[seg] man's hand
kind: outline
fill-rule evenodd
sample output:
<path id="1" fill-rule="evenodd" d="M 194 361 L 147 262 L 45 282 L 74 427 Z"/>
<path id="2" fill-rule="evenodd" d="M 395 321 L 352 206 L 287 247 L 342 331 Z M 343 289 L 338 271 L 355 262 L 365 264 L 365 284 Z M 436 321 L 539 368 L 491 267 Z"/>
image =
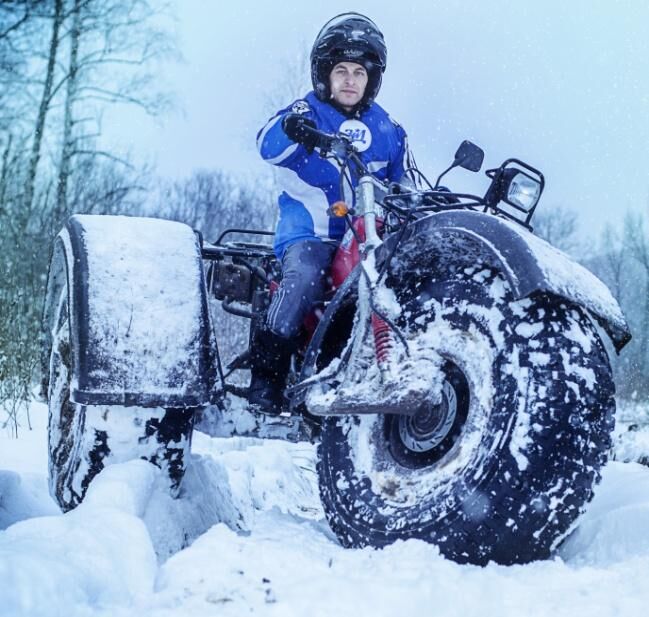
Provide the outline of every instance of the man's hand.
<path id="1" fill-rule="evenodd" d="M 320 145 L 320 137 L 308 129 L 317 129 L 315 122 L 301 114 L 295 113 L 287 113 L 282 120 L 282 128 L 285 133 L 291 140 L 304 146 L 311 152 L 316 146 Z"/>

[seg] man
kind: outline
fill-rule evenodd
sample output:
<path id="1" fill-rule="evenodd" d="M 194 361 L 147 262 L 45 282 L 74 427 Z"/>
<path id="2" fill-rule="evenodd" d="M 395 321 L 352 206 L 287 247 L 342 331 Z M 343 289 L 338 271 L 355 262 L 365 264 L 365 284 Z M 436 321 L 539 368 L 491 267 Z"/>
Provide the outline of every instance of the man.
<path id="1" fill-rule="evenodd" d="M 311 72 L 313 91 L 276 114 L 257 135 L 257 143 L 261 156 L 276 167 L 283 190 L 278 199 L 280 214 L 275 234 L 274 249 L 282 265 L 282 281 L 269 306 L 265 327 L 259 330 L 253 342 L 251 366 L 250 404 L 263 412 L 280 413 L 283 402 L 283 391 L 292 353 L 296 346 L 303 320 L 315 303 L 323 299 L 328 271 L 337 246 L 345 231 L 345 219 L 327 216 L 328 207 L 340 199 L 353 204 L 353 191 L 347 187 L 344 196 L 340 194 L 340 166 L 334 157 L 323 156 L 320 140 L 309 128 L 332 134 L 342 132 L 350 136 L 368 169 L 380 180 L 399 181 L 409 164 L 406 133 L 375 101 L 386 66 L 387 51 L 382 33 L 370 19 L 357 13 L 344 13 L 327 22 L 316 38 L 311 53 Z M 352 185 L 357 185 L 358 178 L 352 177 Z"/>

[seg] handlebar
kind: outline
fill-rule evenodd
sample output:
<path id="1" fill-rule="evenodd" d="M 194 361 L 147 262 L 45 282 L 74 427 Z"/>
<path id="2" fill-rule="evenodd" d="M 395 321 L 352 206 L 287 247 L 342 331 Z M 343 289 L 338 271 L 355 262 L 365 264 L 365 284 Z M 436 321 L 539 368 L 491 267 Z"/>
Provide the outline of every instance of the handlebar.
<path id="1" fill-rule="evenodd" d="M 353 145 L 353 141 L 351 137 L 343 133 L 331 134 L 309 126 L 303 125 L 302 130 L 317 138 L 321 153 L 323 157 L 330 153 L 339 158 L 353 161 L 361 175 L 369 174 L 369 171 L 359 156 L 357 148 Z"/>
<path id="2" fill-rule="evenodd" d="M 442 190 L 438 187 L 439 181 L 434 188 L 417 168 L 407 171 L 416 172 L 430 188 L 429 190 L 404 186 L 397 182 L 388 182 L 377 180 L 370 172 L 361 158 L 352 138 L 344 133 L 330 134 L 308 125 L 303 125 L 302 130 L 316 142 L 322 157 L 332 154 L 342 162 L 341 179 L 341 195 L 343 194 L 342 185 L 345 167 L 352 162 L 359 177 L 359 186 L 363 184 L 362 176 L 372 176 L 373 185 L 380 184 L 381 197 L 374 196 L 373 203 L 378 202 L 384 209 L 400 218 L 409 217 L 416 213 L 422 214 L 444 210 L 465 208 L 472 209 L 482 209 L 486 212 L 489 208 L 528 227 L 533 209 L 528 212 L 524 221 L 512 216 L 507 210 L 487 202 L 487 195 L 481 196 Z M 543 177 L 537 170 L 515 159 L 509 159 L 498 169 L 502 171 L 510 162 L 514 161 L 526 169 L 536 173 L 541 179 L 541 192 L 543 187 Z M 488 173 L 492 180 L 492 186 L 496 180 Z M 458 166 L 454 164 L 449 169 Z M 366 195 L 366 200 L 371 198 Z"/>

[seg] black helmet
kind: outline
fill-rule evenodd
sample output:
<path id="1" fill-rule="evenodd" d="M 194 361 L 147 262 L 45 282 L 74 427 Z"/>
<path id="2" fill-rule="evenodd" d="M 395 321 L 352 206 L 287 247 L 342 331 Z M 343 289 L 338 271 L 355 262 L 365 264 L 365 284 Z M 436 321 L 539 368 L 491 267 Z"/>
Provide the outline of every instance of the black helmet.
<path id="1" fill-rule="evenodd" d="M 317 36 L 311 52 L 311 75 L 313 87 L 316 95 L 321 101 L 328 101 L 330 97 L 329 75 L 334 66 L 340 62 L 353 62 L 363 65 L 368 73 L 368 83 L 363 97 L 359 103 L 360 107 L 369 106 L 378 94 L 381 84 L 382 74 L 385 70 L 387 61 L 387 50 L 383 35 L 372 20 L 358 13 L 350 12 L 335 16 L 325 24 Z"/>

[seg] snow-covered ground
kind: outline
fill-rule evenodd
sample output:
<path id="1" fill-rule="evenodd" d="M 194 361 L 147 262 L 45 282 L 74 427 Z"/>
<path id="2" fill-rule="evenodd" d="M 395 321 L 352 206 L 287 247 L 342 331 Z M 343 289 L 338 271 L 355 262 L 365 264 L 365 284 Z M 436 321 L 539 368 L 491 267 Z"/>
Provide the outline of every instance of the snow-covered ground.
<path id="1" fill-rule="evenodd" d="M 460 566 L 441 557 L 435 547 L 420 541 L 401 542 L 381 550 L 349 550 L 341 548 L 328 530 L 319 502 L 314 469 L 314 447 L 308 444 L 244 438 L 220 439 L 197 433 L 181 499 L 171 501 L 160 487 L 159 470 L 142 460 L 109 467 L 95 479 L 82 506 L 63 516 L 47 494 L 46 407 L 35 403 L 31 409 L 33 431 L 22 430 L 19 439 L 0 434 L 0 616 L 185 616 L 300 615 L 316 617 L 432 615 L 436 617 L 631 616 L 647 615 L 649 600 L 649 468 L 628 461 L 649 450 L 649 434 L 644 428 L 627 433 L 626 428 L 642 410 L 627 411 L 616 447 L 617 461 L 608 464 L 595 498 L 579 526 L 553 560 L 522 566 Z"/>

